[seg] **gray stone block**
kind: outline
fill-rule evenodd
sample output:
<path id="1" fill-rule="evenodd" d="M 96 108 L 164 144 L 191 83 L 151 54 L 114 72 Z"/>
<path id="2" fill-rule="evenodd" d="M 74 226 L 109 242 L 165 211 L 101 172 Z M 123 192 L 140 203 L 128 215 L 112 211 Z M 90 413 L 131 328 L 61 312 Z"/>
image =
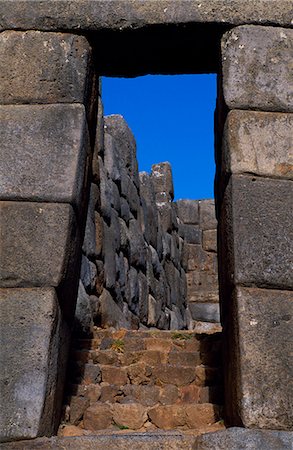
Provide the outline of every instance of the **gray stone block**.
<path id="1" fill-rule="evenodd" d="M 51 288 L 17 289 L 0 289 L 0 339 L 1 343 L 0 362 L 1 369 L 0 380 L 0 400 L 1 410 L 0 441 L 31 439 L 38 436 L 51 435 L 55 430 L 55 422 L 58 364 L 60 337 L 60 311 L 55 290 Z"/>
<path id="2" fill-rule="evenodd" d="M 222 40 L 222 54 L 223 88 L 225 101 L 230 109 L 254 109 L 268 111 L 281 111 L 288 112 L 293 111 L 293 77 L 291 68 L 293 45 L 293 30 L 283 28 L 245 25 L 233 29 L 225 34 Z"/>
<path id="3" fill-rule="evenodd" d="M 222 251 L 225 256 L 225 275 L 230 278 L 233 273 L 233 282 L 237 284 L 288 289 L 293 289 L 292 267 L 293 253 L 293 232 L 292 228 L 293 218 L 293 186 L 291 181 L 260 178 L 254 178 L 250 176 L 232 175 L 225 192 L 221 215 L 221 231 Z"/>
<path id="4" fill-rule="evenodd" d="M 80 105 L 6 105 L 0 107 L 0 121 L 1 125 L 0 140 L 0 167 L 1 175 L 0 198 L 6 200 L 22 200 L 72 203 L 77 206 L 81 203 L 84 184 L 87 158 L 90 150 L 87 126 L 84 107 Z"/>
<path id="5" fill-rule="evenodd" d="M 94 148 L 92 163 L 92 173 L 94 181 L 98 183 L 99 177 L 99 161 L 98 156 L 103 157 L 104 153 L 104 127 L 103 104 L 100 95 L 98 97 L 98 104 L 97 119 L 96 132 Z"/>
<path id="6" fill-rule="evenodd" d="M 210 433 L 207 433 L 197 437 L 194 446 L 194 450 L 241 450 L 292 450 L 293 434 L 292 432 L 262 430 L 256 429 L 249 429 L 233 427 L 228 429 Z"/>
<path id="7" fill-rule="evenodd" d="M 178 229 L 179 236 L 183 238 L 187 245 L 188 244 L 201 244 L 202 240 L 202 232 L 199 226 L 188 224 L 179 224 Z"/>
<path id="8" fill-rule="evenodd" d="M 152 165 L 151 179 L 154 187 L 155 194 L 165 194 L 161 199 L 156 197 L 156 201 L 164 203 L 173 200 L 174 196 L 174 189 L 173 184 L 172 171 L 171 166 L 169 162 L 164 162 Z"/>
<path id="9" fill-rule="evenodd" d="M 177 214 L 180 221 L 185 224 L 199 224 L 199 204 L 198 200 L 177 200 L 176 202 L 177 210 Z"/>
<path id="10" fill-rule="evenodd" d="M 105 127 L 105 131 L 113 137 L 117 151 L 118 152 L 121 166 L 125 168 L 128 175 L 138 189 L 139 183 L 138 165 L 136 157 L 136 144 L 135 139 L 129 127 L 124 118 L 120 115 L 111 115 L 109 116 L 105 116 L 104 121 Z"/>
<path id="11" fill-rule="evenodd" d="M 109 292 L 105 288 L 99 298 L 99 316 L 101 327 L 105 328 L 106 327 L 113 327 L 117 329 L 122 328 L 129 328 L 128 322 L 126 320 L 121 309 L 119 307 L 115 302 Z"/>
<path id="12" fill-rule="evenodd" d="M 70 266 L 74 264 L 79 244 L 77 235 L 78 231 L 74 212 L 71 206 L 67 204 L 59 204 L 19 202 L 0 202 L 1 234 L 1 253 L 0 286 L 6 287 L 58 286 L 63 282 L 67 280 L 70 273 Z"/>
<path id="13" fill-rule="evenodd" d="M 99 256 L 101 251 L 100 247 L 101 243 L 100 223 L 98 219 L 96 221 L 96 215 L 100 216 L 95 210 L 96 205 L 100 194 L 98 187 L 93 183 L 91 183 L 90 194 L 88 205 L 86 223 L 84 238 L 83 242 L 82 249 L 85 255 L 92 257 Z"/>
<path id="14" fill-rule="evenodd" d="M 215 208 L 215 203 L 213 199 L 209 199 L 211 200 L 203 200 L 199 201 L 199 206 L 200 224 L 200 228 L 203 230 L 210 230 L 215 229 L 217 228 L 217 224 Z"/>
<path id="15" fill-rule="evenodd" d="M 80 35 L 34 31 L 4 31 L 0 37 L 0 71 L 1 75 L 0 90 L 0 104 L 53 103 L 82 103 L 87 104 L 89 99 L 90 77 L 89 69 L 91 56 L 91 48 L 85 37 Z"/>
<path id="16" fill-rule="evenodd" d="M 144 238 L 140 229 L 138 223 L 135 219 L 131 219 L 129 223 L 129 232 L 128 236 L 129 240 L 129 260 L 131 264 L 137 267 L 144 268 L 146 265 L 146 244 Z"/>
<path id="17" fill-rule="evenodd" d="M 222 170 L 227 173 L 248 173 L 263 176 L 293 179 L 293 156 L 292 152 L 293 140 L 292 136 L 293 122 L 293 115 L 284 113 L 259 112 L 234 110 L 229 112 L 226 122 L 223 140 L 222 159 Z"/>
<path id="18" fill-rule="evenodd" d="M 104 164 L 102 159 L 103 158 L 99 157 L 99 173 L 100 177 L 99 182 L 100 194 L 99 205 L 101 214 L 106 221 L 109 221 L 111 217 L 111 204 L 112 194 L 111 189 Z"/>
<path id="19" fill-rule="evenodd" d="M 202 236 L 202 242 L 203 248 L 205 251 L 212 252 L 217 252 L 217 230 L 204 230 Z"/>
<path id="20" fill-rule="evenodd" d="M 215 303 L 206 303 L 190 302 L 189 307 L 193 320 L 205 322 L 210 322 L 215 323 L 220 322 L 220 317 L 219 304 Z"/>
<path id="21" fill-rule="evenodd" d="M 74 324 L 74 330 L 75 334 L 81 337 L 86 336 L 90 336 L 93 331 L 93 315 L 90 296 L 87 293 L 83 284 L 81 280 L 79 282 L 79 286 L 76 306 Z"/>
<path id="22" fill-rule="evenodd" d="M 116 182 L 121 181 L 120 161 L 119 160 L 120 155 L 118 150 L 115 144 L 115 140 L 109 133 L 105 132 L 104 135 L 104 162 L 105 168 L 108 174 L 109 178 Z"/>
<path id="23" fill-rule="evenodd" d="M 87 292 L 89 292 L 93 291 L 96 283 L 97 271 L 95 264 L 86 257 L 86 256 L 82 255 L 80 278 Z"/>
<path id="24" fill-rule="evenodd" d="M 139 295 L 138 304 L 138 315 L 141 323 L 146 324 L 147 324 L 148 318 L 148 304 L 149 288 L 147 278 L 142 272 L 138 272 L 138 291 Z"/>
<path id="25" fill-rule="evenodd" d="M 105 278 L 105 285 L 107 289 L 112 289 L 115 287 L 116 275 L 116 246 L 115 242 L 114 229 L 105 222 L 103 222 L 103 254 L 104 258 Z"/>
<path id="26" fill-rule="evenodd" d="M 231 305 L 227 305 L 230 317 L 226 317 L 227 324 L 226 335 L 229 341 L 223 344 L 231 350 L 226 361 L 226 383 L 227 397 L 230 401 L 227 410 L 227 414 L 230 424 L 240 419 L 244 426 L 250 428 L 258 428 L 292 430 L 293 420 L 292 408 L 293 392 L 292 374 L 293 316 L 292 292 L 275 290 L 236 287 L 231 300 Z M 233 377 L 233 386 L 230 384 Z"/>

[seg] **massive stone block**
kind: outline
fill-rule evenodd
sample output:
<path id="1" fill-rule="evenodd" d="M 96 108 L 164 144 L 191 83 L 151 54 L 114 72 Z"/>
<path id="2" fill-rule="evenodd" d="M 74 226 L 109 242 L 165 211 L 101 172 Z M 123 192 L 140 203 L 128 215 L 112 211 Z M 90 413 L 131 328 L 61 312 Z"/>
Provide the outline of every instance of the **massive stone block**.
<path id="1" fill-rule="evenodd" d="M 240 175 L 232 175 L 225 192 L 221 215 L 221 252 L 223 256 L 222 263 L 223 271 L 227 283 L 286 289 L 293 289 L 292 267 L 293 253 L 293 232 L 292 228 L 293 218 L 293 182 L 288 180 L 277 180 Z"/>
<path id="2" fill-rule="evenodd" d="M 89 152 L 89 140 L 84 107 L 80 105 L 62 105 L 10 105 L 0 106 L 0 121 L 1 125 L 0 140 L 0 170 L 1 174 L 0 193 L 0 198 L 7 200 L 26 200 L 70 203 L 76 205 L 81 203 L 84 184 L 87 156 Z"/>
<path id="3" fill-rule="evenodd" d="M 70 271 L 76 255 L 77 243 L 77 227 L 74 213 L 72 207 L 67 204 L 58 204 L 19 202 L 0 202 L 0 237 L 1 253 L 0 286 L 7 287 L 58 286 L 71 276 Z"/>
<path id="4" fill-rule="evenodd" d="M 171 166 L 169 162 L 163 162 L 156 164 L 152 165 L 151 177 L 153 184 L 156 197 L 156 201 L 159 203 L 169 202 L 173 200 L 174 196 L 174 190 Z"/>
<path id="5" fill-rule="evenodd" d="M 224 97 L 229 109 L 254 109 L 268 111 L 281 111 L 288 112 L 293 111 L 293 84 L 292 63 L 293 41 L 293 30 L 282 28 L 246 25 L 233 29 L 225 34 L 222 40 L 222 61 Z"/>
<path id="6" fill-rule="evenodd" d="M 226 122 L 223 139 L 222 160 L 222 171 L 229 173 L 249 173 L 266 176 L 293 179 L 293 114 L 249 111 L 234 110 L 229 112 Z"/>
<path id="7" fill-rule="evenodd" d="M 37 436 L 50 435 L 54 433 L 54 426 L 58 425 L 58 410 L 56 410 L 56 397 L 59 347 L 60 343 L 60 312 L 55 290 L 51 288 L 17 289 L 0 289 L 0 339 L 1 343 L 0 362 L 1 369 L 0 376 L 0 418 L 0 441 L 6 441 L 33 438 Z"/>
<path id="8" fill-rule="evenodd" d="M 0 36 L 0 104 L 31 103 L 86 103 L 91 90 L 90 81 L 90 68 L 91 48 L 86 38 L 80 35 L 34 31 L 4 31 Z"/>
<path id="9" fill-rule="evenodd" d="M 227 413 L 230 423 L 241 420 L 244 426 L 250 428 L 259 428 L 292 430 L 293 422 L 292 404 L 293 398 L 292 348 L 293 342 L 293 292 L 287 291 L 237 287 L 232 296 L 228 321 L 228 334 L 230 341 L 227 345 L 231 348 L 226 371 L 226 383 L 227 396 L 231 398 L 227 408 Z"/>

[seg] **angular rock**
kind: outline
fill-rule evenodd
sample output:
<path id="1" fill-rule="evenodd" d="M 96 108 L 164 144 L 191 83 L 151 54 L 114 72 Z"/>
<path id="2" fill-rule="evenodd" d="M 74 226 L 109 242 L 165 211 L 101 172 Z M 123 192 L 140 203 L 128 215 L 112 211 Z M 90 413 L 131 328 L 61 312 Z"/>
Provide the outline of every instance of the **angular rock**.
<path id="1" fill-rule="evenodd" d="M 0 355 L 1 375 L 0 373 L 1 409 L 0 441 L 31 439 L 41 435 L 49 435 L 55 432 L 56 395 L 60 395 L 57 386 L 57 377 L 59 368 L 58 363 L 60 348 L 60 311 L 56 294 L 54 289 L 50 288 L 16 289 L 10 288 L 8 289 L 0 289 L 0 330 L 1 350 Z"/>
<path id="2" fill-rule="evenodd" d="M 210 403 L 205 404 L 191 405 L 187 405 L 185 410 L 186 416 L 186 421 L 188 428 L 193 429 L 197 429 L 205 426 L 210 425 L 216 422 L 220 419 L 219 411 L 218 407 Z"/>
<path id="3" fill-rule="evenodd" d="M 130 264 L 134 265 L 135 267 L 139 267 L 144 268 L 146 264 L 146 244 L 143 237 L 142 233 L 138 225 L 138 223 L 135 219 L 131 219 L 129 223 L 129 253 L 130 251 L 129 258 Z"/>
<path id="4" fill-rule="evenodd" d="M 85 428 L 92 431 L 96 431 L 106 429 L 111 427 L 112 421 L 112 413 L 110 405 L 97 402 L 97 403 L 92 405 L 86 410 L 84 414 L 83 423 Z"/>
<path id="5" fill-rule="evenodd" d="M 190 224 L 194 225 L 199 224 L 199 204 L 198 200 L 178 200 L 176 201 L 177 213 L 178 217 L 180 221 L 181 222 L 185 224 Z"/>
<path id="6" fill-rule="evenodd" d="M 97 269 L 94 263 L 87 258 L 86 256 L 82 255 L 82 259 L 81 268 L 80 278 L 82 282 L 85 289 L 89 292 L 93 291 L 94 288 L 96 284 L 97 270 Z"/>
<path id="7" fill-rule="evenodd" d="M 200 200 L 199 203 L 200 226 L 201 230 L 212 230 L 217 228 L 217 223 L 215 209 L 215 205 L 214 200 Z"/>
<path id="8" fill-rule="evenodd" d="M 254 109 L 266 111 L 276 111 L 293 112 L 293 94 L 292 90 L 293 78 L 291 68 L 293 44 L 293 30 L 284 28 L 244 25 L 227 32 L 222 39 L 222 54 L 223 88 L 225 101 L 230 109 Z"/>
<path id="9" fill-rule="evenodd" d="M 176 405 L 168 405 L 164 406 L 156 406 L 148 411 L 148 415 L 150 419 L 158 428 L 168 430 L 183 426 L 186 424 L 185 407 L 180 406 Z"/>
<path id="10" fill-rule="evenodd" d="M 220 322 L 220 315 L 219 304 L 215 303 L 209 303 L 207 302 L 203 303 L 193 302 L 189 302 L 189 307 L 193 320 L 205 322 Z"/>
<path id="11" fill-rule="evenodd" d="M 217 252 L 217 230 L 204 230 L 202 236 L 202 243 L 203 249 L 209 252 Z"/>
<path id="12" fill-rule="evenodd" d="M 293 171 L 292 140 L 293 114 L 233 110 L 229 112 L 226 122 L 223 140 L 222 159 L 222 170 L 227 173 L 248 173 L 263 176 L 293 179 Z"/>
<path id="13" fill-rule="evenodd" d="M 84 107 L 80 105 L 58 105 L 6 105 L 0 107 L 0 121 L 1 125 L 0 144 L 0 167 L 1 175 L 0 198 L 4 200 L 22 200 L 56 202 L 70 203 L 80 208 L 82 199 L 85 180 L 87 158 L 90 150 L 88 132 Z"/>
<path id="14" fill-rule="evenodd" d="M 82 336 L 84 335 L 87 336 L 92 334 L 94 322 L 93 324 L 93 315 L 91 305 L 91 301 L 89 296 L 86 292 L 83 284 L 81 280 L 79 282 L 79 286 L 76 306 L 75 315 L 75 322 L 74 327 L 76 335 Z"/>
<path id="15" fill-rule="evenodd" d="M 226 271 L 220 270 L 226 285 L 231 284 L 231 274 L 233 274 L 233 280 L 234 284 L 254 285 L 260 287 L 270 287 L 286 289 L 293 289 L 293 283 L 291 263 L 293 256 L 293 233 L 292 229 L 293 215 L 292 203 L 293 193 L 293 186 L 291 181 L 256 178 L 250 176 L 232 175 L 225 192 L 221 216 L 221 231 L 222 251 L 225 256 Z"/>
<path id="16" fill-rule="evenodd" d="M 230 350 L 227 361 L 228 366 L 226 373 L 227 390 L 226 394 L 229 399 L 229 408 L 228 417 L 230 424 L 240 419 L 245 427 L 287 430 L 292 430 L 293 419 L 291 406 L 293 393 L 291 358 L 291 351 L 293 339 L 293 311 L 292 292 L 286 291 L 237 287 L 234 292 L 228 320 L 230 324 L 226 331 L 229 341 L 224 342 L 224 350 L 227 345 Z M 234 390 L 229 383 L 229 379 L 232 375 L 234 382 Z M 234 338 L 237 332 L 238 339 Z"/>
<path id="17" fill-rule="evenodd" d="M 70 266 L 73 267 L 77 251 L 78 240 L 76 235 L 77 231 L 76 221 L 72 207 L 67 204 L 59 204 L 19 202 L 0 202 L 1 232 L 1 256 L 0 285 L 4 287 L 58 286 L 72 276 Z"/>
<path id="18" fill-rule="evenodd" d="M 142 427 L 146 421 L 148 416 L 147 415 L 147 409 L 139 403 L 129 403 L 127 404 L 115 404 L 113 407 L 113 419 L 115 423 L 119 426 L 124 426 L 130 429 L 136 430 Z"/>
<path id="19" fill-rule="evenodd" d="M 174 197 L 174 191 L 172 173 L 171 166 L 169 162 L 163 162 L 161 163 L 152 165 L 151 179 L 153 184 L 156 196 L 156 200 L 163 203 L 172 201 Z M 157 194 L 163 194 L 163 197 L 157 197 Z"/>
<path id="20" fill-rule="evenodd" d="M 34 31 L 4 31 L 1 35 L 1 50 L 0 57 L 1 65 L 0 104 L 53 103 L 81 103 L 88 104 L 91 87 L 90 73 L 91 57 L 91 48 L 85 37 L 80 35 Z"/>
<path id="21" fill-rule="evenodd" d="M 104 153 L 104 119 L 103 112 L 104 114 L 103 104 L 100 95 L 98 97 L 98 103 L 96 132 L 94 148 L 93 154 L 92 165 L 92 173 L 94 182 L 99 183 L 99 161 L 98 156 L 103 157 Z"/>
<path id="22" fill-rule="evenodd" d="M 202 233 L 198 226 L 193 225 L 189 224 L 179 224 L 178 231 L 180 237 L 182 237 L 187 244 L 201 244 L 202 238 Z"/>
<path id="23" fill-rule="evenodd" d="M 117 329 L 122 328 L 128 328 L 128 324 L 123 315 L 122 311 L 119 307 L 114 301 L 112 297 L 108 291 L 105 288 L 99 298 L 99 315 L 101 326 L 102 328 L 109 327 L 113 327 Z"/>
<path id="24" fill-rule="evenodd" d="M 121 181 L 121 177 L 120 164 L 119 158 L 120 156 L 118 151 L 115 145 L 115 141 L 109 133 L 105 132 L 104 135 L 104 162 L 105 168 L 108 174 L 109 178 L 116 182 Z"/>
<path id="25" fill-rule="evenodd" d="M 83 244 L 82 249 L 85 255 L 91 257 L 100 256 L 101 250 L 100 222 L 96 219 L 96 214 L 98 214 L 95 210 L 98 200 L 100 193 L 98 187 L 93 183 L 91 183 L 91 186 L 89 199 L 87 213 L 86 224 Z"/>

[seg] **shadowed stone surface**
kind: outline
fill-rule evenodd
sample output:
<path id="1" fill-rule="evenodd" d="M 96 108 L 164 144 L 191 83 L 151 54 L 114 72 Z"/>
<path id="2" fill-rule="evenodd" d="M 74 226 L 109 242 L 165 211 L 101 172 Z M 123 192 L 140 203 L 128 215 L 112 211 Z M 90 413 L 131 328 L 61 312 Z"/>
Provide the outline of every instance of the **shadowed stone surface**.
<path id="1" fill-rule="evenodd" d="M 224 431 L 217 431 L 219 432 L 205 434 L 197 438 L 193 450 L 270 450 L 291 450 L 293 443 L 293 432 L 255 430 L 251 430 L 233 427 Z"/>
<path id="2" fill-rule="evenodd" d="M 244 2 L 240 0 L 203 0 L 199 2 L 187 0 L 161 0 L 157 2 L 152 0 L 139 1 L 124 0 L 106 1 L 102 0 L 64 1 L 65 0 L 43 2 L 39 0 L 26 1 L 24 5 L 22 1 L 12 2 L 2 0 L 0 12 L 2 29 L 9 28 L 21 28 L 50 30 L 63 29 L 70 30 L 74 29 L 85 30 L 138 28 L 158 24 L 171 24 L 216 22 L 226 25 L 235 25 L 243 23 L 257 23 L 266 24 L 270 23 L 290 26 L 292 17 L 292 3 L 288 0 L 258 0 L 256 9 L 254 2 Z"/>
<path id="3" fill-rule="evenodd" d="M 77 236 L 75 216 L 72 207 L 66 204 L 31 203 L 25 202 L 0 202 L 0 231 L 1 253 L 0 286 L 7 287 L 57 286 L 67 279 L 70 264 L 76 255 Z"/>
<path id="4" fill-rule="evenodd" d="M 293 396 L 293 374 L 291 354 L 293 343 L 293 292 L 285 291 L 237 287 L 232 298 L 233 306 L 229 322 L 235 324 L 235 333 L 239 336 L 238 342 L 232 342 L 233 350 L 227 370 L 233 378 L 233 383 L 236 390 L 236 394 L 226 411 L 234 417 L 239 416 L 245 427 L 275 429 L 292 430 L 293 424 L 293 414 L 292 410 Z M 237 369 L 237 360 L 239 365 Z"/>
<path id="5" fill-rule="evenodd" d="M 222 168 L 225 172 L 240 173 L 251 173 L 263 176 L 267 176 L 293 179 L 293 156 L 292 152 L 293 144 L 293 114 L 248 111 L 232 110 L 228 115 L 225 127 L 222 157 Z"/>
<path id="6" fill-rule="evenodd" d="M 282 28 L 265 27 L 249 25 L 236 28 L 224 35 L 222 43 L 223 88 L 225 101 L 230 109 L 254 109 L 268 111 L 293 111 L 293 82 L 292 63 L 293 41 L 293 30 Z"/>
<path id="7" fill-rule="evenodd" d="M 222 235 L 226 243 L 226 273 L 232 274 L 234 284 L 255 285 L 259 287 L 270 287 L 286 289 L 293 289 L 292 269 L 293 251 L 293 233 L 292 229 L 293 217 L 293 182 L 288 180 L 275 180 L 263 178 L 255 178 L 250 176 L 232 175 L 226 190 L 222 210 Z"/>
<path id="8" fill-rule="evenodd" d="M 4 31 L 0 36 L 0 104 L 31 103 L 86 103 L 89 92 L 89 65 L 91 49 L 85 37 L 68 34 L 56 33 L 44 33 L 37 31 L 18 32 L 14 31 Z M 32 1 L 30 14 L 35 14 L 36 3 Z M 24 8 L 28 13 L 29 4 L 25 3 Z M 15 2 L 10 6 L 16 6 Z"/>
<path id="9" fill-rule="evenodd" d="M 58 356 L 60 341 L 60 313 L 55 290 L 47 287 L 42 289 L 0 289 L 0 338 L 1 342 L 0 363 L 1 368 L 0 379 L 1 402 L 0 411 L 1 422 L 0 441 L 30 438 L 34 438 L 38 435 L 49 435 L 54 432 L 54 417 L 53 410 L 57 414 L 55 401 Z"/>
<path id="10" fill-rule="evenodd" d="M 84 107 L 80 105 L 6 105 L 0 107 L 1 132 L 0 137 L 0 168 L 1 174 L 0 197 L 6 200 L 25 200 L 59 202 L 66 202 L 74 204 L 80 204 L 84 183 L 85 163 L 89 148 L 88 135 Z"/>

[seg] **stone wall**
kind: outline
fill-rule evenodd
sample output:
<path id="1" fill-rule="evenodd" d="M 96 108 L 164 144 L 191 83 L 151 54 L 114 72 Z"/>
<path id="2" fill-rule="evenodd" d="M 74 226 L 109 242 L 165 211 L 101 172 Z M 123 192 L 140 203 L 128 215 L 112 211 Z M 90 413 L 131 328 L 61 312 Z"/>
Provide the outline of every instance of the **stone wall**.
<path id="1" fill-rule="evenodd" d="M 93 174 L 81 268 L 81 276 L 76 315 L 76 330 L 89 335 L 95 326 L 135 329 L 146 327 L 155 327 L 161 329 L 193 329 L 195 324 L 193 320 L 208 322 L 219 322 L 218 306 L 215 221 L 214 202 L 185 200 L 173 202 L 174 192 L 170 163 L 153 164 L 151 174 L 144 172 L 139 173 L 134 136 L 122 116 L 116 115 L 103 117 L 101 100 L 96 143 L 96 149 L 93 161 Z M 188 307 L 189 300 L 193 302 L 190 311 Z M 188 288 L 185 270 L 188 275 Z"/>

